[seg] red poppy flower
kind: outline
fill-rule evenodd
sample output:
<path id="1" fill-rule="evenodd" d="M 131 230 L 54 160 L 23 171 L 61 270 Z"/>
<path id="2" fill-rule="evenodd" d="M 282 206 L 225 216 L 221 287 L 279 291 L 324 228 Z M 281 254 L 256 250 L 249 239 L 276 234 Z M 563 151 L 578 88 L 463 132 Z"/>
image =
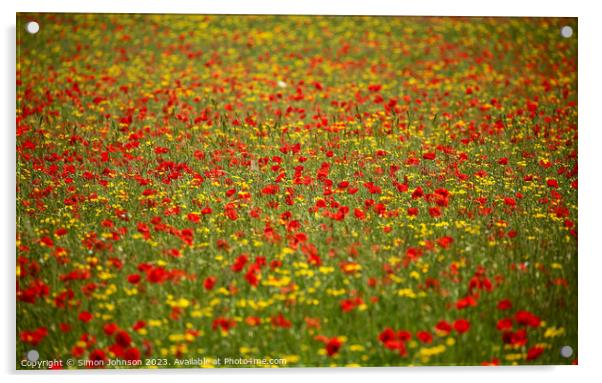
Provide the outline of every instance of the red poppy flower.
<path id="1" fill-rule="evenodd" d="M 412 193 L 412 199 L 416 199 L 421 198 L 424 194 L 423 190 L 419 185 Z"/>
<path id="2" fill-rule="evenodd" d="M 454 322 L 454 329 L 460 334 L 465 332 L 469 330 L 470 326 L 470 322 L 464 319 L 459 319 Z"/>
<path id="3" fill-rule="evenodd" d="M 93 316 L 90 312 L 86 311 L 82 311 L 81 313 L 80 311 L 79 317 L 78 315 L 79 320 L 85 323 L 89 322 L 92 318 L 93 320 Z"/>
<path id="4" fill-rule="evenodd" d="M 55 233 L 56 236 L 63 236 L 68 233 L 67 229 L 63 228 L 60 228 L 56 230 Z"/>
<path id="5" fill-rule="evenodd" d="M 212 290 L 215 285 L 217 281 L 217 278 L 213 276 L 209 276 L 204 280 L 203 285 L 206 290 Z"/>
<path id="6" fill-rule="evenodd" d="M 361 305 L 364 303 L 363 299 L 356 297 L 357 298 L 345 299 L 340 302 L 340 307 L 343 312 L 348 312 Z"/>
<path id="7" fill-rule="evenodd" d="M 391 340 L 394 340 L 396 337 L 395 331 L 391 328 L 387 327 L 389 328 L 385 328 L 379 335 L 378 338 L 381 342 L 386 343 Z"/>
<path id="8" fill-rule="evenodd" d="M 133 330 L 136 331 L 141 329 L 145 327 L 146 326 L 146 322 L 142 320 L 137 320 L 132 327 Z"/>
<path id="9" fill-rule="evenodd" d="M 512 319 L 508 318 L 503 318 L 498 321 L 496 327 L 497 329 L 502 331 L 512 329 L 513 325 L 513 323 Z"/>
<path id="10" fill-rule="evenodd" d="M 412 336 L 410 332 L 405 330 L 400 330 L 399 332 L 398 330 L 397 336 L 400 340 L 405 342 L 410 340 Z"/>
<path id="11" fill-rule="evenodd" d="M 115 342 L 119 345 L 125 348 L 129 347 L 131 343 L 131 338 L 129 334 L 124 330 L 119 330 L 115 335 Z"/>
<path id="12" fill-rule="evenodd" d="M 464 309 L 468 307 L 476 306 L 477 304 L 476 300 L 471 296 L 466 296 L 468 297 L 458 299 L 456 303 L 456 308 L 459 309 Z"/>
<path id="13" fill-rule="evenodd" d="M 50 237 L 46 236 L 45 236 L 40 239 L 40 243 L 45 246 L 49 247 L 53 247 L 54 246 L 54 242 L 53 241 Z"/>
<path id="14" fill-rule="evenodd" d="M 337 337 L 333 337 L 328 340 L 325 346 L 326 351 L 328 356 L 332 356 L 336 354 L 340 349 L 342 345 L 342 343 Z"/>
<path id="15" fill-rule="evenodd" d="M 256 326 L 260 324 L 261 323 L 261 319 L 258 317 L 254 316 L 250 316 L 245 319 L 245 323 L 246 323 L 250 326 Z"/>
<path id="16" fill-rule="evenodd" d="M 24 342 L 28 343 L 34 346 L 38 345 L 48 334 L 46 327 L 40 327 L 36 329 L 31 331 L 24 331 L 20 332 L 19 338 Z"/>
<path id="17" fill-rule="evenodd" d="M 517 346 L 524 346 L 527 342 L 527 333 L 525 329 L 520 329 L 515 332 L 509 331 L 504 331 L 502 335 L 502 341 L 506 344 L 511 344 Z"/>
<path id="18" fill-rule="evenodd" d="M 304 319 L 307 327 L 310 328 L 314 328 L 319 329 L 320 327 L 320 320 L 319 318 L 305 317 Z"/>
<path id="19" fill-rule="evenodd" d="M 81 358 L 84 354 L 86 350 L 85 349 L 85 348 L 78 346 L 73 346 L 71 349 L 71 356 L 74 358 Z"/>
<path id="20" fill-rule="evenodd" d="M 259 282 L 259 275 L 260 267 L 255 263 L 250 265 L 245 275 L 245 278 L 250 285 L 256 287 L 258 286 Z"/>
<path id="21" fill-rule="evenodd" d="M 443 248 L 448 248 L 453 242 L 453 238 L 449 236 L 445 236 L 438 239 L 437 242 L 438 245 Z"/>
<path id="22" fill-rule="evenodd" d="M 370 194 L 381 194 L 382 190 L 378 185 L 376 185 L 372 182 L 365 182 L 363 186 L 367 189 Z"/>
<path id="23" fill-rule="evenodd" d="M 197 214 L 193 213 L 189 213 L 187 216 L 187 219 L 192 222 L 197 223 L 200 221 L 200 216 Z"/>
<path id="24" fill-rule="evenodd" d="M 284 317 L 282 313 L 279 313 L 278 315 L 271 318 L 271 322 L 274 327 L 289 328 L 292 326 L 292 323 Z"/>
<path id="25" fill-rule="evenodd" d="M 237 211 L 233 208 L 226 208 L 224 212 L 227 218 L 233 221 L 235 221 L 238 219 L 238 215 Z"/>
<path id="26" fill-rule="evenodd" d="M 419 209 L 414 207 L 411 207 L 407 209 L 407 212 L 408 216 L 417 216 L 419 212 Z"/>
<path id="27" fill-rule="evenodd" d="M 162 267 L 152 267 L 148 270 L 147 275 L 147 279 L 152 283 L 162 283 L 166 281 L 169 277 L 169 272 Z"/>
<path id="28" fill-rule="evenodd" d="M 444 335 L 445 335 L 449 334 L 452 330 L 452 326 L 446 321 L 444 320 L 442 320 L 438 322 L 435 327 L 436 330 Z"/>
<path id="29" fill-rule="evenodd" d="M 261 193 L 265 195 L 272 195 L 276 194 L 279 190 L 280 189 L 278 185 L 268 185 L 261 190 Z"/>
<path id="30" fill-rule="evenodd" d="M 508 206 L 512 207 L 516 206 L 516 202 L 513 198 L 509 197 L 505 197 L 504 200 L 504 204 Z"/>
<path id="31" fill-rule="evenodd" d="M 103 330 L 105 334 L 110 336 L 111 335 L 116 331 L 117 331 L 118 327 L 115 323 L 108 323 L 103 326 Z"/>
<path id="32" fill-rule="evenodd" d="M 354 208 L 354 216 L 360 220 L 364 220 L 366 217 L 365 213 L 360 209 L 356 208 L 355 210 Z"/>
<path id="33" fill-rule="evenodd" d="M 421 257 L 423 253 L 423 251 L 419 248 L 418 248 L 411 247 L 406 250 L 406 258 L 410 260 L 415 260 Z"/>
<path id="34" fill-rule="evenodd" d="M 433 207 L 429 208 L 429 215 L 434 218 L 436 218 L 441 216 L 441 211 L 439 207 Z"/>
<path id="35" fill-rule="evenodd" d="M 141 278 L 140 274 L 130 274 L 127 279 L 129 283 L 133 284 L 137 284 L 140 282 Z"/>
<path id="36" fill-rule="evenodd" d="M 243 254 L 238 257 L 232 265 L 231 270 L 235 272 L 240 272 L 244 267 L 248 261 L 248 257 L 244 254 Z"/>
<path id="37" fill-rule="evenodd" d="M 543 347 L 535 346 L 533 347 L 532 347 L 527 351 L 527 355 L 526 359 L 529 360 L 534 360 L 538 358 L 545 350 Z"/>
<path id="38" fill-rule="evenodd" d="M 89 353 L 89 360 L 93 361 L 102 362 L 104 362 L 100 364 L 94 363 L 93 366 L 98 367 L 102 367 L 105 363 L 109 362 L 105 352 L 103 350 L 99 349 L 95 349 Z"/>
<path id="39" fill-rule="evenodd" d="M 515 314 L 515 318 L 518 323 L 524 325 L 532 327 L 537 327 L 540 325 L 541 321 L 539 317 L 528 311 L 519 311 Z"/>
<path id="40" fill-rule="evenodd" d="M 428 344 L 432 343 L 433 338 L 431 333 L 427 331 L 419 331 L 416 333 L 416 337 L 423 343 Z"/>
<path id="41" fill-rule="evenodd" d="M 133 347 L 126 349 L 123 359 L 130 361 L 137 361 L 141 359 L 141 354 L 138 348 L 134 347 Z"/>
<path id="42" fill-rule="evenodd" d="M 215 319 L 214 320 L 212 324 L 212 330 L 217 330 L 218 328 L 226 332 L 236 326 L 236 322 L 234 320 L 228 319 L 224 317 L 219 317 Z"/>
<path id="43" fill-rule="evenodd" d="M 512 304 L 510 300 L 508 299 L 503 299 L 498 302 L 497 307 L 500 310 L 508 310 L 512 308 Z"/>

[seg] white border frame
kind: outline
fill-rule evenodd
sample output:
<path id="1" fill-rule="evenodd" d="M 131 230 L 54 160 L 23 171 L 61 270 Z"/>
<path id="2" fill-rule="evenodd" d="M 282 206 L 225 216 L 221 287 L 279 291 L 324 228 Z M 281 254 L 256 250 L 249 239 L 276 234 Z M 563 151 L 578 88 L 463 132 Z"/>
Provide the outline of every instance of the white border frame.
<path id="1" fill-rule="evenodd" d="M 2 256 L 4 262 L 2 287 L 3 293 L 2 336 L 0 340 L 0 354 L 1 372 L 8 381 L 18 381 L 102 382 L 115 378 L 153 382 L 164 382 L 168 376 L 187 381 L 231 381 L 292 382 L 319 379 L 335 379 L 347 382 L 361 382 L 375 374 L 377 379 L 396 381 L 471 382 L 506 382 L 518 379 L 543 380 L 547 382 L 590 381 L 597 379 L 602 375 L 599 359 L 602 355 L 601 323 L 602 315 L 599 295 L 602 269 L 600 245 L 598 241 L 601 215 L 600 202 L 600 181 L 596 171 L 602 162 L 600 145 L 602 89 L 600 70 L 602 66 L 600 50 L 600 22 L 602 16 L 595 6 L 595 1 L 578 0 L 529 2 L 524 0 L 506 0 L 494 2 L 461 0 L 415 0 L 411 1 L 379 0 L 358 1 L 354 0 L 126 0 L 75 1 L 71 0 L 15 0 L 12 4 L 2 0 L 1 6 L 3 54 L 1 75 L 2 79 L 2 101 L 0 105 L 4 117 L 2 162 L 0 179 L 4 180 L 2 191 L 3 215 L 1 235 L 4 252 Z M 15 304 L 14 299 L 15 277 L 15 24 L 15 12 L 71 12 L 276 14 L 412 15 L 467 16 L 533 16 L 578 17 L 579 41 L 579 184 L 579 366 L 529 367 L 423 367 L 417 368 L 303 369 L 259 370 L 255 369 L 217 370 L 106 371 L 101 374 L 85 371 L 52 374 L 36 372 L 15 372 Z"/>

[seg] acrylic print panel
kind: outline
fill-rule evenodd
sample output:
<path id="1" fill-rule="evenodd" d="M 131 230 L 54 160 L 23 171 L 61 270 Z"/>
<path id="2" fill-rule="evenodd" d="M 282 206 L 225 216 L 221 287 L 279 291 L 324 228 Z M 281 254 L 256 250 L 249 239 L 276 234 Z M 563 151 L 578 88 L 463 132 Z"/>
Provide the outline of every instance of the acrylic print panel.
<path id="1" fill-rule="evenodd" d="M 577 358 L 577 19 L 560 18 L 357 17 L 88 14 L 18 14 L 17 19 L 17 206 L 16 369 L 387 366 L 576 364 Z"/>

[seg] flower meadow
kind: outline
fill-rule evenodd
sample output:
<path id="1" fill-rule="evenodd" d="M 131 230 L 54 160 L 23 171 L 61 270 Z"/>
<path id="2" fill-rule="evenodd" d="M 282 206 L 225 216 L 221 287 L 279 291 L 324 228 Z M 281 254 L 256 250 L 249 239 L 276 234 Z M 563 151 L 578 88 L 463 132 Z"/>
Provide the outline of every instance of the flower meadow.
<path id="1" fill-rule="evenodd" d="M 32 368 L 22 363 L 31 349 L 39 352 L 40 360 L 75 361 L 44 366 L 54 368 L 278 367 L 577 364 L 577 19 L 545 18 L 502 18 L 72 14 L 17 14 L 16 197 L 16 368 Z M 24 25 L 32 19 L 41 25 L 38 34 L 28 34 Z M 570 37 L 561 36 L 560 29 L 568 24 L 576 32 Z M 574 350 L 569 356 L 559 352 L 566 345 Z M 223 358 L 240 359 L 229 365 Z"/>

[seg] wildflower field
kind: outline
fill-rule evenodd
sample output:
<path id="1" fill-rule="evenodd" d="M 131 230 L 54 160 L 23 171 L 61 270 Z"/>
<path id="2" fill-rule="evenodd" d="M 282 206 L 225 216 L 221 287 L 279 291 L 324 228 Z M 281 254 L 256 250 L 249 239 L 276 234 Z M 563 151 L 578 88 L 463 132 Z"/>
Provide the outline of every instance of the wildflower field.
<path id="1" fill-rule="evenodd" d="M 16 358 L 18 370 L 36 367 L 23 363 L 34 349 L 42 360 L 59 360 L 51 368 L 139 368 L 577 364 L 577 19 L 543 18 L 479 18 L 55 14 L 17 14 L 16 199 Z M 38 34 L 27 34 L 24 25 L 32 19 L 41 25 Z M 570 37 L 561 36 L 560 29 L 568 24 L 576 32 Z M 573 348 L 571 355 L 561 355 L 564 345 Z"/>

